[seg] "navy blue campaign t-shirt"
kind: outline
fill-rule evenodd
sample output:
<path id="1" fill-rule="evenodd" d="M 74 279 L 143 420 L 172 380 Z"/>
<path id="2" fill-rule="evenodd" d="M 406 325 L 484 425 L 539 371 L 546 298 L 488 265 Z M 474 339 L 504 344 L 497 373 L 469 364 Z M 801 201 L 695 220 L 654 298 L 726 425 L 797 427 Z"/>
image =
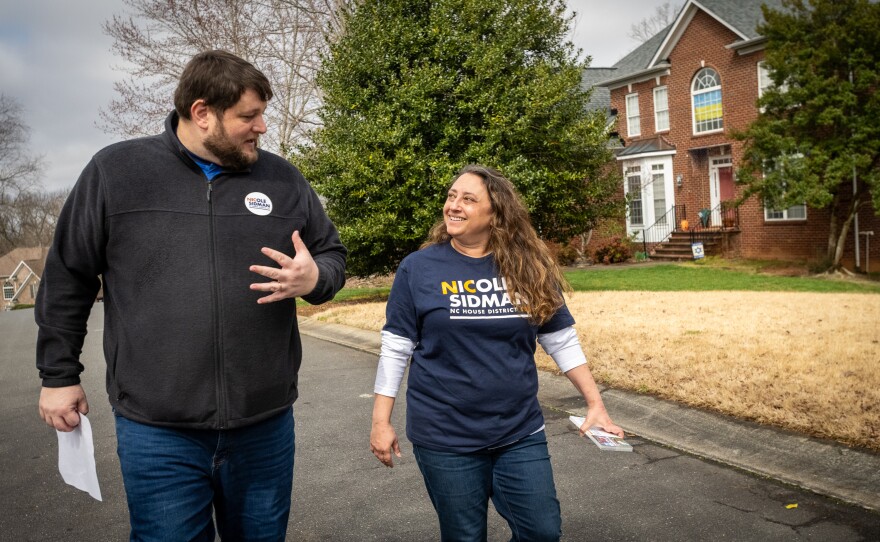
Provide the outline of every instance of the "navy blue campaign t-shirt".
<path id="1" fill-rule="evenodd" d="M 529 321 L 507 294 L 505 281 L 498 275 L 493 256 L 472 258 L 459 253 L 447 242 L 425 248 L 406 257 L 398 269 L 387 304 L 385 331 L 410 339 L 416 344 L 409 372 L 407 398 L 407 436 L 414 444 L 436 450 L 462 453 L 509 444 L 540 429 L 544 422 L 537 398 L 538 381 L 534 357 L 537 333 L 554 333 L 575 323 L 565 305 L 540 328 Z"/>

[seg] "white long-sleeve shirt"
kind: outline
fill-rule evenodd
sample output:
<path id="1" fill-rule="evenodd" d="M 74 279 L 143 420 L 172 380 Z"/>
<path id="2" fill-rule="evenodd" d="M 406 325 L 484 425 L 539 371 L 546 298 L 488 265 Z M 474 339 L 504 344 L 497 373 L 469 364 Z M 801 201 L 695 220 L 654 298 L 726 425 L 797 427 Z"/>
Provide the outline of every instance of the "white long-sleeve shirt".
<path id="1" fill-rule="evenodd" d="M 407 338 L 396 335 L 387 331 L 381 331 L 382 343 L 378 367 L 374 387 L 374 393 L 395 398 L 400 387 L 408 362 L 417 344 Z M 564 373 L 578 366 L 586 364 L 586 359 L 580 344 L 577 333 L 573 325 L 555 332 L 537 335 L 537 341 L 558 366 L 560 370 Z"/>

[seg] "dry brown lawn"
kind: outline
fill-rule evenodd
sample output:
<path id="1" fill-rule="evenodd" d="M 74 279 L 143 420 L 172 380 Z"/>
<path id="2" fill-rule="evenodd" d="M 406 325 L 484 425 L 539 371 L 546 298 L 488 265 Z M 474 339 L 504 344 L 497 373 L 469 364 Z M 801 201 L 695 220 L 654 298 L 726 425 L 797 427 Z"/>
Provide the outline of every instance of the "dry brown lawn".
<path id="1" fill-rule="evenodd" d="M 733 416 L 880 451 L 880 296 L 867 294 L 834 294 L 737 292 L 577 292 L 567 300 L 596 380 L 611 387 L 649 394 Z M 384 323 L 384 302 L 335 307 L 315 315 L 318 319 L 378 331 Z M 556 371 L 555 363 L 539 349 L 537 363 L 540 369 Z"/>

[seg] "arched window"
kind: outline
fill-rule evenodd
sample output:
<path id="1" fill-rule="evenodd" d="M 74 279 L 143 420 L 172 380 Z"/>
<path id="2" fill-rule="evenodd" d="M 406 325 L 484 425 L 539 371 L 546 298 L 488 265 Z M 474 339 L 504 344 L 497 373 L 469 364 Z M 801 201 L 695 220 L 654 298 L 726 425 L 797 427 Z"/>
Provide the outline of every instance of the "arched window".
<path id="1" fill-rule="evenodd" d="M 710 68 L 702 68 L 694 77 L 692 85 L 692 94 L 694 134 L 723 130 L 721 82 L 717 72 Z"/>

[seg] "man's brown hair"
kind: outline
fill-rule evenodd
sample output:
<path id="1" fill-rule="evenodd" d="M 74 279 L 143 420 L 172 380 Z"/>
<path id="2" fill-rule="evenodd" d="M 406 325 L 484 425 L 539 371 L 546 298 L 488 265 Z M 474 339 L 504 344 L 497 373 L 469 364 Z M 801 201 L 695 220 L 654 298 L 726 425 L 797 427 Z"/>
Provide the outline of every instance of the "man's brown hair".
<path id="1" fill-rule="evenodd" d="M 175 109 L 180 117 L 190 119 L 190 108 L 195 101 L 203 99 L 208 107 L 221 116 L 224 111 L 236 104 L 247 90 L 254 90 L 264 102 L 270 100 L 273 95 L 270 83 L 263 73 L 250 63 L 228 52 L 220 50 L 200 52 L 190 60 L 184 69 L 174 94 Z"/>

